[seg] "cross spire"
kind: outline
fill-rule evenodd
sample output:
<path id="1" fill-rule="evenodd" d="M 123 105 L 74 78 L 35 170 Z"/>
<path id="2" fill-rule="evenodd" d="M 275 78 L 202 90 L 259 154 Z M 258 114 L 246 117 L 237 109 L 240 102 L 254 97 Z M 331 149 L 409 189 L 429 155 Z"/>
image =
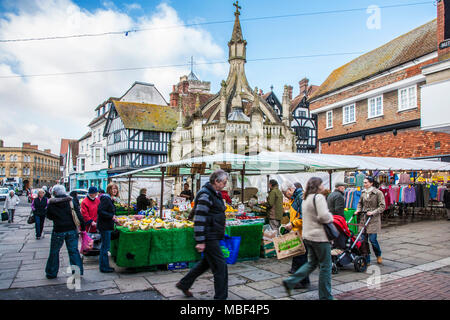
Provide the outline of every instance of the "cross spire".
<path id="1" fill-rule="evenodd" d="M 234 4 L 232 5 L 236 7 L 235 15 L 237 16 L 240 15 L 239 9 L 242 9 L 241 5 L 240 7 L 237 0 L 236 3 L 232 3 Z"/>

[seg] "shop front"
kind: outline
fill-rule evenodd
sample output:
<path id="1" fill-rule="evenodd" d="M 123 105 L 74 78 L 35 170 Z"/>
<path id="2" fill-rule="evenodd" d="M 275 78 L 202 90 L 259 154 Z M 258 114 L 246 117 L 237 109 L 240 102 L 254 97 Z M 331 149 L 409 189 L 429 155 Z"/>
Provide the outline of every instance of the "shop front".
<path id="1" fill-rule="evenodd" d="M 107 176 L 107 171 L 105 168 L 105 170 L 86 172 L 82 174 L 78 174 L 77 177 L 77 188 L 80 189 L 87 189 L 92 186 L 94 186 L 100 189 L 106 190 L 108 177 Z"/>

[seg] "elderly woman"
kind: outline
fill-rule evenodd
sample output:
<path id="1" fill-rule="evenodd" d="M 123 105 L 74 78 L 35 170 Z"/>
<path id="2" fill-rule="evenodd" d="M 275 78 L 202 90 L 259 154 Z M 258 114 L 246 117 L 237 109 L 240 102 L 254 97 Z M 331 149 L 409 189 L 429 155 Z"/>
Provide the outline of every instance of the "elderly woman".
<path id="1" fill-rule="evenodd" d="M 80 212 L 74 208 L 72 198 L 66 194 L 66 188 L 62 185 L 55 185 L 52 190 L 53 196 L 49 201 L 47 209 L 47 218 L 53 221 L 53 230 L 50 243 L 50 252 L 45 270 L 47 279 L 51 279 L 56 278 L 59 270 L 59 252 L 65 241 L 69 257 L 71 267 L 77 265 L 82 276 L 83 272 L 83 266 L 79 251 L 78 250 L 78 228 L 72 214 L 73 209 L 79 222 L 81 230 L 85 229 L 84 221 Z"/>
<path id="2" fill-rule="evenodd" d="M 372 218 L 367 227 L 367 231 L 368 237 L 372 245 L 372 247 L 377 258 L 377 263 L 382 265 L 381 249 L 377 239 L 377 235 L 381 230 L 381 215 L 385 209 L 385 201 L 384 194 L 374 186 L 374 179 L 371 177 L 366 177 L 363 182 L 364 187 L 355 214 L 364 213 L 366 214 L 361 217 L 361 224 L 364 225 L 368 218 L 372 216 Z M 370 265 L 370 253 L 367 257 L 367 264 Z"/>
<path id="3" fill-rule="evenodd" d="M 8 211 L 8 215 L 9 219 L 8 218 L 8 223 L 13 223 L 14 221 L 14 215 L 16 208 L 20 202 L 20 200 L 13 190 L 10 190 L 9 194 L 8 195 L 5 200 L 3 209 Z"/>
<path id="4" fill-rule="evenodd" d="M 38 197 L 34 199 L 31 206 L 35 221 L 36 240 L 42 239 L 40 238 L 43 237 L 43 230 L 45 218 L 47 212 L 47 208 L 49 199 L 45 196 L 45 192 L 43 189 L 39 189 L 38 192 Z"/>
<path id="5" fill-rule="evenodd" d="M 119 196 L 118 186 L 114 183 L 110 183 L 107 187 L 106 193 L 101 196 L 99 207 L 98 205 L 97 229 L 100 233 L 101 237 L 101 244 L 99 262 L 99 266 L 100 272 L 105 273 L 109 273 L 114 272 L 114 268 L 111 268 L 109 264 L 108 252 L 110 249 L 111 233 L 114 229 L 114 222 L 116 210 L 114 204 L 115 199 Z"/>
<path id="6" fill-rule="evenodd" d="M 290 223 L 284 227 L 289 231 L 299 231 L 300 235 L 302 235 L 302 213 L 303 191 L 301 185 L 297 188 L 293 183 L 287 182 L 282 185 L 282 191 L 285 197 L 290 200 Z M 307 253 L 293 257 L 290 273 L 293 274 L 303 265 L 307 262 Z M 300 282 L 293 288 L 298 289 L 302 289 L 310 287 L 310 280 L 308 276 Z"/>

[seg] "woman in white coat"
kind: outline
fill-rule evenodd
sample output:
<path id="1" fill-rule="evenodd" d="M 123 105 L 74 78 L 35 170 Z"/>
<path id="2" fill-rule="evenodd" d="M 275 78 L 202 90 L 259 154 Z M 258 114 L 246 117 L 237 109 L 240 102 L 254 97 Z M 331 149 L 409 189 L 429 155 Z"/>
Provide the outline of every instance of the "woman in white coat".
<path id="1" fill-rule="evenodd" d="M 17 196 L 13 190 L 11 190 L 6 198 L 5 202 L 4 203 L 4 207 L 3 209 L 8 211 L 8 223 L 13 223 L 14 221 L 14 216 L 15 210 L 20 201 L 19 197 Z"/>

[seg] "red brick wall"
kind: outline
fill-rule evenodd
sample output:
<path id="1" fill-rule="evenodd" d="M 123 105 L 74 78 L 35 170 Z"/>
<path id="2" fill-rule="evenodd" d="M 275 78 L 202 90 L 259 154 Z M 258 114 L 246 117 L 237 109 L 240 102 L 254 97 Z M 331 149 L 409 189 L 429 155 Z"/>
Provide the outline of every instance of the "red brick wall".
<path id="1" fill-rule="evenodd" d="M 354 123 L 343 125 L 343 107 L 335 108 L 333 111 L 333 128 L 329 129 L 326 129 L 326 113 L 320 113 L 318 117 L 318 133 L 319 139 L 321 139 L 349 133 L 398 123 L 413 120 L 420 119 L 420 111 L 421 99 L 419 87 L 425 83 L 425 82 L 417 84 L 417 96 L 418 108 L 402 111 L 398 110 L 399 101 L 398 100 L 398 90 L 396 90 L 383 94 L 383 116 L 368 119 L 368 100 L 366 99 L 357 102 L 355 107 L 356 115 L 356 123 Z"/>
<path id="2" fill-rule="evenodd" d="M 444 1 L 440 1 L 437 6 L 437 42 L 438 46 L 441 42 L 448 39 L 444 39 L 444 27 L 445 29 L 444 18 L 445 14 L 444 9 Z M 450 48 L 445 48 L 447 49 L 439 50 L 438 48 L 439 60 L 440 61 L 444 61 L 442 60 L 450 59 Z M 450 15 L 450 12 L 446 13 Z"/>
<path id="3" fill-rule="evenodd" d="M 414 157 L 431 156 L 445 154 L 450 154 L 450 134 L 430 132 L 421 130 L 417 127 L 398 131 L 396 136 L 391 132 L 369 135 L 364 140 L 360 137 L 342 140 L 328 143 L 322 143 L 322 153 L 331 154 L 356 155 L 370 156 L 391 157 L 407 158 Z M 435 143 L 440 141 L 440 149 L 435 149 Z"/>

